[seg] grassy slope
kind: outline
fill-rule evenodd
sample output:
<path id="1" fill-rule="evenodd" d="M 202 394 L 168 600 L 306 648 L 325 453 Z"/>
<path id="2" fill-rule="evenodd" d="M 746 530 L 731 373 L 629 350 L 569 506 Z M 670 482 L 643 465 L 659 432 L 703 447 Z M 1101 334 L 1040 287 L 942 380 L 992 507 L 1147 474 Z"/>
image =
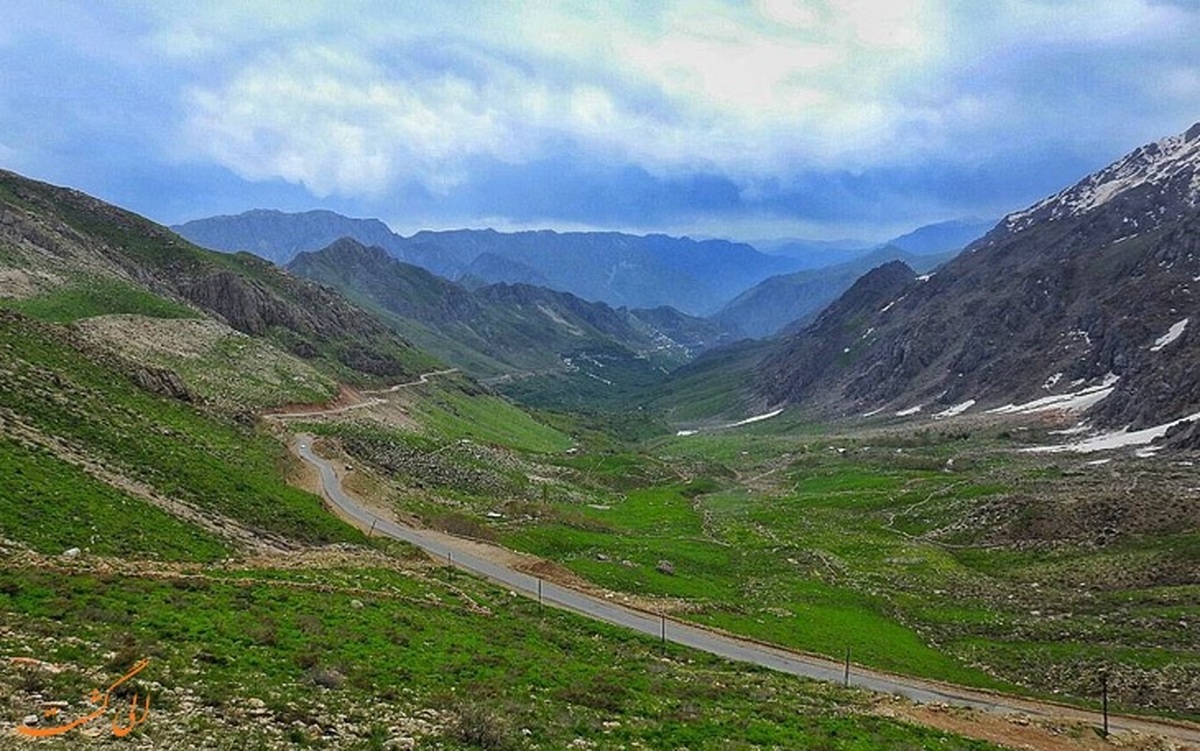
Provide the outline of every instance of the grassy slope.
<path id="1" fill-rule="evenodd" d="M 198 312 L 181 304 L 159 297 L 131 284 L 116 279 L 90 278 L 79 280 L 34 298 L 19 300 L 0 298 L 0 304 L 40 320 L 63 323 L 105 314 L 138 314 L 159 318 L 196 318 L 202 316 Z"/>
<path id="2" fill-rule="evenodd" d="M 153 680 L 151 716 L 138 734 L 159 742 L 234 732 L 242 748 L 274 737 L 296 747 L 322 747 L 306 728 L 340 715 L 359 726 L 359 738 L 339 737 L 351 747 L 372 748 L 388 737 L 388 716 L 431 708 L 446 717 L 446 728 L 428 740 L 435 748 L 565 748 L 577 738 L 611 748 L 641 743 L 653 748 L 746 749 L 765 747 L 843 749 L 990 749 L 988 745 L 853 712 L 866 706 L 865 696 L 671 648 L 663 656 L 658 642 L 553 610 L 540 611 L 535 604 L 458 575 L 453 589 L 429 577 L 415 577 L 384 569 L 354 568 L 313 571 L 233 571 L 239 583 L 207 578 L 167 579 L 55 573 L 21 569 L 0 570 L 1 648 L 6 653 L 27 654 L 36 641 L 38 657 L 102 672 L 124 670 L 123 661 L 151 656 L 140 690 Z M 84 694 L 93 683 L 71 670 L 20 687 L 56 697 Z M 251 697 L 260 698 L 277 721 L 274 735 L 253 722 L 230 726 Z M 183 701 L 206 706 L 208 715 L 177 731 L 171 726 Z M 0 682 L 21 682 L 7 665 L 0 667 Z M 300 589 L 290 584 L 320 583 L 334 591 Z M 491 614 L 464 608 L 465 594 Z"/>
<path id="3" fill-rule="evenodd" d="M 76 234 L 69 239 L 99 249 L 108 266 L 101 274 L 156 278 L 155 283 L 178 290 L 219 272 L 232 272 L 246 286 L 257 284 L 283 306 L 305 309 L 324 322 L 324 332 L 313 327 L 312 321 L 298 323 L 294 329 L 274 324 L 261 334 L 276 345 L 293 352 L 300 352 L 341 379 L 356 383 L 378 383 L 397 377 L 419 373 L 440 366 L 434 358 L 414 348 L 372 319 L 365 319 L 339 297 L 299 282 L 261 259 L 247 254 L 225 254 L 203 249 L 144 218 L 76 192 L 69 191 L 0 171 L 0 201 L 40 216 L 64 222 Z M 66 289 L 16 304 L 34 316 L 53 320 L 73 320 L 98 313 L 131 312 L 160 316 L 185 315 L 191 310 L 123 281 L 99 281 L 91 277 L 67 279 Z M 7 255 L 0 247 L 0 257 Z"/>
<path id="4" fill-rule="evenodd" d="M 0 477 L 5 478 L 0 496 L 0 536 L 22 541 L 38 552 L 56 554 L 73 547 L 86 548 L 97 554 L 173 560 L 217 560 L 232 553 L 225 543 L 198 528 L 97 480 L 78 468 L 43 450 L 24 445 L 0 436 Z"/>
<path id="5" fill-rule="evenodd" d="M 53 328 L 11 316 L 0 319 L 0 347 L 5 365 L 0 374 L 0 408 L 44 435 L 58 437 L 97 460 L 165 494 L 232 517 L 252 527 L 312 542 L 360 539 L 357 533 L 327 515 L 318 498 L 286 486 L 279 474 L 286 453 L 280 445 L 227 422 L 204 416 L 190 406 L 144 392 L 122 373 L 100 365 L 69 346 Z M 68 482 L 67 476 L 47 468 L 38 481 L 52 484 Z M 23 489 L 9 485 L 0 491 L 11 498 L 19 496 Z M 130 520 L 131 534 L 135 534 L 135 520 Z"/>
<path id="6" fill-rule="evenodd" d="M 1186 712 L 1180 699 L 1195 682 L 1185 677 L 1200 661 L 1187 625 L 1200 618 L 1195 584 L 1109 584 L 1113 571 L 1196 571 L 1197 535 L 1186 530 L 1155 536 L 1130 536 L 1101 550 L 1073 545 L 993 548 L 976 540 L 991 528 L 958 526 L 980 510 L 1042 492 L 1057 498 L 1061 490 L 1044 484 L 1045 469 L 1024 462 L 987 438 L 929 431 L 863 441 L 829 436 L 802 416 L 787 415 L 733 430 L 651 440 L 635 450 L 575 428 L 561 415 L 554 423 L 582 439 L 580 453 L 528 456 L 510 468 L 516 475 L 488 489 L 454 481 L 426 482 L 420 475 L 395 474 L 395 484 L 420 490 L 392 495 L 400 507 L 435 521 L 439 509 L 454 508 L 456 529 L 546 557 L 611 590 L 664 599 L 677 615 L 761 639 L 838 658 L 849 648 L 854 660 L 888 670 L 987 687 L 1021 686 L 1045 696 L 1093 698 L 1097 671 L 1106 665 L 1122 673 L 1119 701 L 1130 709 Z M 373 451 L 347 444 L 368 461 Z M 541 476 L 535 483 L 521 482 L 522 473 Z M 658 570 L 660 561 L 670 561 L 673 574 Z M 429 438 L 431 451 L 449 444 Z M 498 508 L 504 519 L 485 517 Z M 438 456 L 455 456 L 451 446 Z"/>
<path id="7" fill-rule="evenodd" d="M 654 641 L 537 606 L 460 575 L 450 587 L 427 575 L 366 566 L 310 570 L 255 569 L 133 575 L 85 570 L 96 555 L 206 561 L 228 554 L 222 543 L 92 478 L 44 451 L 0 438 L 0 463 L 7 481 L 0 499 L 0 530 L 40 551 L 56 553 L 88 533 L 85 556 L 72 562 L 31 565 L 5 551 L 0 573 L 0 653 L 35 656 L 66 667 L 61 673 L 28 672 L 5 662 L 0 669 L 5 718 L 27 714 L 33 693 L 78 703 L 78 697 L 149 655 L 152 665 L 130 689 L 151 694 L 154 710 L 138 734 L 166 746 L 201 737 L 252 747 L 272 742 L 321 747 L 306 728 L 342 714 L 363 731 L 351 747 L 374 748 L 387 737 L 387 712 L 441 711 L 447 726 L 432 739 L 441 749 L 563 747 L 578 737 L 606 745 L 642 742 L 656 747 L 745 748 L 768 745 L 854 749 L 867 747 L 988 749 L 983 744 L 853 713 L 866 705 L 862 696 L 673 650 L 664 661 Z M 281 486 L 278 450 L 248 433 L 132 387 L 123 375 L 91 362 L 65 344 L 56 329 L 9 317 L 0 329 L 4 366 L 0 401 L 5 417 L 63 439 L 140 478 L 243 520 L 309 540 L 356 539 L 307 496 Z M 531 450 L 562 448 L 567 440 L 492 397 L 465 404 L 462 396 L 442 396 L 435 407 L 425 407 L 451 435 L 496 436 L 515 424 L 508 437 Z M 261 698 L 275 720 L 268 728 L 240 719 L 249 696 Z M 63 749 L 78 741 L 77 732 L 45 745 Z M 465 606 L 467 598 L 488 608 L 490 616 Z"/>

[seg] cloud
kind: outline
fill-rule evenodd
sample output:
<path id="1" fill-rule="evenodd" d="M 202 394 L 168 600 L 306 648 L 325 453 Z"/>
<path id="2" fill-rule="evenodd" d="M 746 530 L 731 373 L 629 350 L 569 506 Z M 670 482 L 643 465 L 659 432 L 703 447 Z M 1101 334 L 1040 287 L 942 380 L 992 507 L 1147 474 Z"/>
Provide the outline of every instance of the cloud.
<path id="1" fill-rule="evenodd" d="M 1147 44 L 1179 37 L 1180 8 L 1134 0 L 1115 0 L 1067 5 L 1018 0 L 961 6 L 906 0 L 881 5 L 869 0 L 762 0 L 750 6 L 699 0 L 657 4 L 566 5 L 482 4 L 465 23 L 401 8 L 338 25 L 312 9 L 284 23 L 269 22 L 246 10 L 226 16 L 193 10 L 178 24 L 155 33 L 154 42 L 188 58 L 219 50 L 235 63 L 227 76 L 187 90 L 184 143 L 199 157 L 213 159 L 249 179 L 277 177 L 307 185 L 315 194 L 375 194 L 411 180 L 444 194 L 472 178 L 464 165 L 476 156 L 517 164 L 548 158 L 564 147 L 668 177 L 692 171 L 717 172 L 747 187 L 810 169 L 865 169 L 914 163 L 957 150 L 967 159 L 986 158 L 990 141 L 1007 128 L 1032 135 L 1045 130 L 1048 112 L 1032 110 L 1029 101 L 1050 104 L 1078 79 L 1065 67 L 1074 50 L 1103 48 L 1113 66 L 1127 65 Z M 1106 94 L 1097 80 L 1092 93 L 1076 91 L 1057 106 L 1085 111 Z M 1179 100 L 1194 88 L 1194 69 L 1171 70 L 1169 81 Z M 236 54 L 256 32 L 265 35 L 270 51 L 245 58 Z"/>
<path id="2" fill-rule="evenodd" d="M 225 79 L 189 89 L 185 97 L 184 146 L 196 156 L 215 160 L 251 180 L 278 177 L 306 185 L 317 194 L 372 194 L 409 179 L 443 192 L 469 179 L 461 165 L 477 155 L 515 163 L 549 156 L 564 145 L 665 175 L 697 169 L 714 170 L 742 179 L 785 173 L 796 160 L 838 162 L 859 153 L 862 139 L 879 137 L 889 114 L 875 99 L 901 62 L 924 54 L 916 16 L 904 13 L 916 3 L 898 1 L 890 14 L 868 13 L 869 3 L 849 3 L 799 35 L 795 24 L 819 17 L 801 6 L 769 4 L 756 11 L 681 2 L 651 20 L 623 8 L 582 18 L 553 7 L 536 19 L 491 16 L 487 38 L 456 27 L 452 34 L 419 22 L 400 31 L 395 18 L 375 31 L 375 47 L 341 39 L 285 44 L 236 66 Z M 228 23 L 156 31 L 150 43 L 187 59 L 239 44 Z"/>
<path id="3" fill-rule="evenodd" d="M 1193 40 L 1200 37 L 1200 10 L 1192 3 L 1151 0 L 998 0 L 984 4 L 927 0 L 690 0 L 579 2 L 358 3 L 350 5 L 233 0 L 173 5 L 124 0 L 107 4 L 65 1 L 54 15 L 17 4 L 18 36 L 0 29 L 0 133 L 28 164 L 51 161 L 65 171 L 89 148 L 109 150 L 104 169 L 119 174 L 120 147 L 132 142 L 130 174 L 145 174 L 148 159 L 191 179 L 212 169 L 234 174 L 222 186 L 250 183 L 246 196 L 309 195 L 318 203 L 388 209 L 411 201 L 423 215 L 506 216 L 521 222 L 634 224 L 676 226 L 718 215 L 729 221 L 868 222 L 938 219 L 1023 205 L 1144 142 L 1194 123 L 1200 71 Z"/>
<path id="4" fill-rule="evenodd" d="M 278 177 L 303 184 L 319 196 L 335 193 L 381 193 L 402 177 L 414 178 L 441 190 L 461 180 L 457 165 L 466 156 L 504 151 L 506 132 L 490 105 L 469 80 L 449 75 L 420 81 L 397 80 L 375 63 L 348 52 L 323 46 L 269 55 L 247 67 L 218 89 L 195 88 L 189 92 L 186 141 L 192 148 L 251 180 Z"/>

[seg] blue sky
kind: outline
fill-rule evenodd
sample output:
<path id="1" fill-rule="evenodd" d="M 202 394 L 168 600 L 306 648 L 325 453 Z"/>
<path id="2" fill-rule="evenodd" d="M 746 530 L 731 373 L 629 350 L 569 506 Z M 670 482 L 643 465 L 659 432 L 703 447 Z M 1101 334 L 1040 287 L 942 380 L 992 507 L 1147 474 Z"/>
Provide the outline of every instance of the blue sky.
<path id="1" fill-rule="evenodd" d="M 1200 4 L 1191 0 L 840 0 L 525 2 L 58 2 L 0 1 L 0 167 L 78 188 L 166 223 L 259 207 L 292 210 L 322 208 L 383 219 L 399 232 L 455 227 L 602 229 L 736 237 L 885 238 L 923 224 L 960 217 L 996 217 L 1034 202 L 1144 143 L 1185 130 L 1200 116 Z"/>

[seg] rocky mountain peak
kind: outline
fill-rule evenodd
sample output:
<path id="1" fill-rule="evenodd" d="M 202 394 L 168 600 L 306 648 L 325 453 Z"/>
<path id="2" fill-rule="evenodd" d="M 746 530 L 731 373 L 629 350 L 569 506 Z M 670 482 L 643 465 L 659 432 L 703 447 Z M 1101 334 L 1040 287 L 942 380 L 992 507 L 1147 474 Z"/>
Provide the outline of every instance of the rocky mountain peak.
<path id="1" fill-rule="evenodd" d="M 1131 234 L 1158 226 L 1164 221 L 1174 220 L 1188 210 L 1200 206 L 1200 122 L 1184 132 L 1140 147 L 1111 165 L 1025 210 L 1009 215 L 1002 226 L 1010 233 L 1021 232 L 1039 223 L 1083 216 L 1107 207 L 1114 208 L 1122 214 L 1122 220 Z"/>

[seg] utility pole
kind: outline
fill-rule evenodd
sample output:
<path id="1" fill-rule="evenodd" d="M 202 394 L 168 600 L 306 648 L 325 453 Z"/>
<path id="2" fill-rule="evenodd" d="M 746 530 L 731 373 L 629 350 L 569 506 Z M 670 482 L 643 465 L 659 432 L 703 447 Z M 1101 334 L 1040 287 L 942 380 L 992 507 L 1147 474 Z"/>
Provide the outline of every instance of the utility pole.
<path id="1" fill-rule="evenodd" d="M 1100 675 L 1101 679 L 1102 699 L 1103 729 L 1103 736 L 1107 737 L 1109 733 L 1108 702 L 1108 675 L 1107 670 L 1102 670 Z"/>

